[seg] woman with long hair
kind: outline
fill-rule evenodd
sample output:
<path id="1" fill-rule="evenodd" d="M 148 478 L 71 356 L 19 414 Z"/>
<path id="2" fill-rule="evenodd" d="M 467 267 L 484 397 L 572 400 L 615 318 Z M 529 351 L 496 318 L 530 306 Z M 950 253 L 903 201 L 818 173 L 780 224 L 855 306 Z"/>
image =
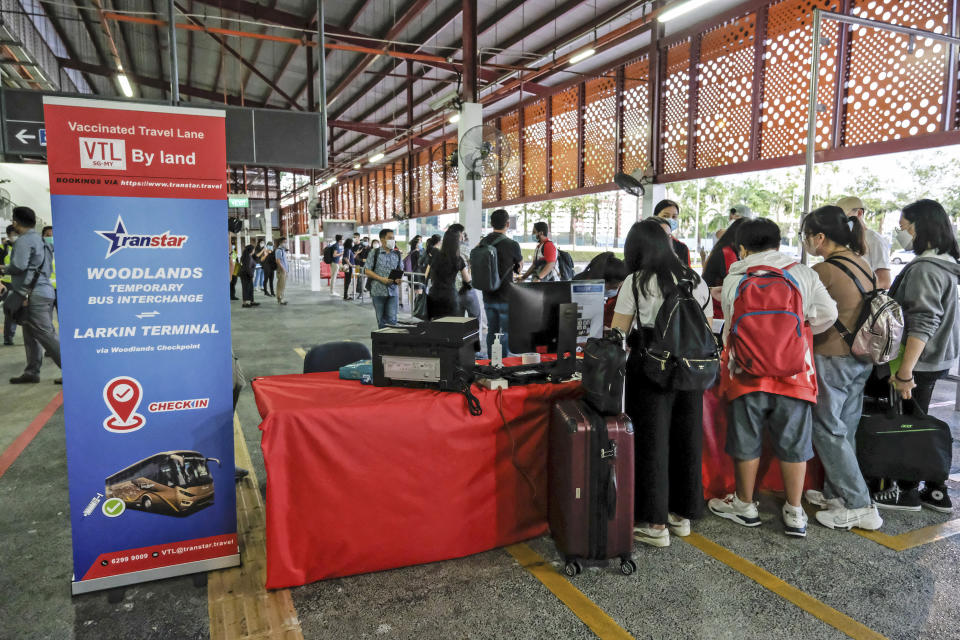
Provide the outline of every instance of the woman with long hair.
<path id="1" fill-rule="evenodd" d="M 812 414 L 812 441 L 825 471 L 823 491 L 806 491 L 807 500 L 826 509 L 816 512 L 816 519 L 827 528 L 848 530 L 853 527 L 870 530 L 879 529 L 882 523 L 858 464 L 855 445 L 856 432 L 862 413 L 864 388 L 873 366 L 853 358 L 849 345 L 836 325 L 814 336 L 814 355 L 818 393 Z M 861 291 L 870 292 L 876 289 L 876 282 L 870 266 L 863 257 L 865 249 L 863 225 L 856 216 L 849 218 L 838 206 L 824 206 L 809 213 L 801 222 L 800 233 L 808 253 L 824 259 L 813 267 L 838 309 L 838 324 L 851 333 L 855 332 L 865 301 Z"/>
<path id="2" fill-rule="evenodd" d="M 344 274 L 343 295 L 343 300 L 349 300 L 354 298 L 349 292 L 353 273 L 356 262 L 355 249 L 352 238 L 348 238 L 344 241 L 343 254 L 341 258 L 341 270 Z"/>
<path id="3" fill-rule="evenodd" d="M 727 228 L 714 245 L 703 266 L 703 278 L 708 287 L 721 287 L 731 265 L 739 259 L 736 244 L 736 234 L 738 227 L 748 218 L 737 218 Z M 713 318 L 723 318 L 723 312 L 719 300 L 713 299 Z"/>
<path id="4" fill-rule="evenodd" d="M 427 311 L 428 319 L 450 316 L 462 316 L 463 312 L 456 287 L 456 278 L 460 273 L 465 287 L 470 287 L 470 277 L 465 262 L 460 253 L 461 234 L 458 230 L 448 229 L 444 234 L 439 251 L 434 252 L 432 259 L 426 269 L 425 276 L 430 286 L 427 296 Z"/>
<path id="5" fill-rule="evenodd" d="M 957 315 L 958 304 L 957 287 L 960 274 L 960 254 L 955 231 L 943 207 L 936 201 L 925 199 L 906 205 L 902 210 L 897 237 L 904 249 L 913 251 L 916 256 L 896 278 L 889 293 L 903 307 L 905 338 L 901 363 L 889 381 L 902 398 L 911 399 L 924 413 L 928 411 L 936 382 L 945 376 L 956 363 L 960 352 L 960 327 Z M 918 491 L 918 483 L 900 480 L 889 483 L 873 496 L 878 508 L 919 511 L 922 505 L 945 514 L 952 511 L 952 503 L 945 485 L 946 477 L 928 478 L 922 491 Z"/>
<path id="6" fill-rule="evenodd" d="M 244 247 L 240 260 L 241 265 L 240 274 L 242 289 L 242 307 L 247 308 L 260 305 L 254 301 L 253 293 L 254 291 L 254 276 L 256 263 L 254 255 L 255 248 L 253 244 L 249 244 Z"/>
<path id="7" fill-rule="evenodd" d="M 630 355 L 628 359 L 626 381 L 626 409 L 635 426 L 635 538 L 649 545 L 663 547 L 669 545 L 671 532 L 679 536 L 690 535 L 690 519 L 700 518 L 703 510 L 703 495 L 701 461 L 703 391 L 664 390 L 646 376 L 640 363 L 644 346 L 650 342 L 657 315 L 667 295 L 683 280 L 692 283 L 695 297 L 703 307 L 708 321 L 712 316 L 708 288 L 699 275 L 682 263 L 673 250 L 671 239 L 657 220 L 647 219 L 634 224 L 625 241 L 625 262 L 630 273 L 623 282 L 615 309 L 612 327 L 629 334 Z"/>

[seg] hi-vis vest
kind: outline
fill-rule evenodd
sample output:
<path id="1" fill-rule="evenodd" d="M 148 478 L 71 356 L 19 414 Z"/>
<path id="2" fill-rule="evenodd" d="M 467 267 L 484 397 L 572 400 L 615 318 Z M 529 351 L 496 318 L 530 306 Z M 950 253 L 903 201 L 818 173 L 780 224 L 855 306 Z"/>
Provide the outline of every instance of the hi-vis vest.
<path id="1" fill-rule="evenodd" d="M 51 272 L 49 277 L 49 281 L 52 287 L 56 290 L 56 271 L 55 256 L 51 260 Z"/>
<path id="2" fill-rule="evenodd" d="M 13 247 L 12 243 L 8 248 L 8 249 L 3 261 L 4 267 L 4 273 L 0 281 L 6 284 L 12 284 L 12 275 L 6 272 L 9 266 L 12 254 Z"/>

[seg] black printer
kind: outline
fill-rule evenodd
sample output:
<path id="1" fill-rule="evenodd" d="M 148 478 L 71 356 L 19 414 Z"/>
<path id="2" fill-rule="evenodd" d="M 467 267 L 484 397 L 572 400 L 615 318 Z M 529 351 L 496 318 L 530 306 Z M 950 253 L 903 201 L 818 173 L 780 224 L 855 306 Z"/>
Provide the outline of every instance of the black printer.
<path id="1" fill-rule="evenodd" d="M 445 317 L 416 324 L 386 327 L 372 332 L 372 349 L 373 381 L 375 386 L 397 386 L 439 389 L 449 391 L 460 391 L 464 385 L 464 381 L 472 379 L 476 354 L 479 349 L 479 322 L 478 318 L 458 317 Z"/>

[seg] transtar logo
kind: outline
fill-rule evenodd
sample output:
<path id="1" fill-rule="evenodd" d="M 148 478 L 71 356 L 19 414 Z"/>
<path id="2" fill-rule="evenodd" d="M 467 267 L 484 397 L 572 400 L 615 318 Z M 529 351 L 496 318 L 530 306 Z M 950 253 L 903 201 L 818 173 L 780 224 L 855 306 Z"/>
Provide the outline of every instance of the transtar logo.
<path id="1" fill-rule="evenodd" d="M 185 235 L 171 235 L 169 231 L 156 235 L 140 235 L 127 233 L 122 218 L 118 216 L 115 229 L 111 231 L 94 231 L 99 235 L 109 241 L 110 245 L 104 257 L 108 258 L 122 249 L 126 248 L 149 249 L 180 249 L 189 237 Z"/>

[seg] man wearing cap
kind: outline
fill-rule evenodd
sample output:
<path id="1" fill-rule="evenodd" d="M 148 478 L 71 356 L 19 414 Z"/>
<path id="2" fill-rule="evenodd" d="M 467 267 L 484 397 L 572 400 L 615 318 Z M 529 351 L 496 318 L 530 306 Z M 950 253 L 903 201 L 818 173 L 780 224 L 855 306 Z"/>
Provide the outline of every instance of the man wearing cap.
<path id="1" fill-rule="evenodd" d="M 746 204 L 739 204 L 731 207 L 729 211 L 729 221 L 732 222 L 738 219 L 744 218 L 751 219 L 755 217 L 754 214 Z"/>
<path id="2" fill-rule="evenodd" d="M 865 211 L 865 207 L 861 199 L 857 197 L 849 196 L 840 199 L 835 205 L 843 209 L 848 217 L 858 216 L 865 229 L 865 241 L 866 251 L 864 258 L 869 264 L 875 275 L 878 288 L 889 289 L 891 282 L 891 275 L 889 259 L 890 249 L 890 243 L 880 234 L 867 226 L 863 218 Z"/>

